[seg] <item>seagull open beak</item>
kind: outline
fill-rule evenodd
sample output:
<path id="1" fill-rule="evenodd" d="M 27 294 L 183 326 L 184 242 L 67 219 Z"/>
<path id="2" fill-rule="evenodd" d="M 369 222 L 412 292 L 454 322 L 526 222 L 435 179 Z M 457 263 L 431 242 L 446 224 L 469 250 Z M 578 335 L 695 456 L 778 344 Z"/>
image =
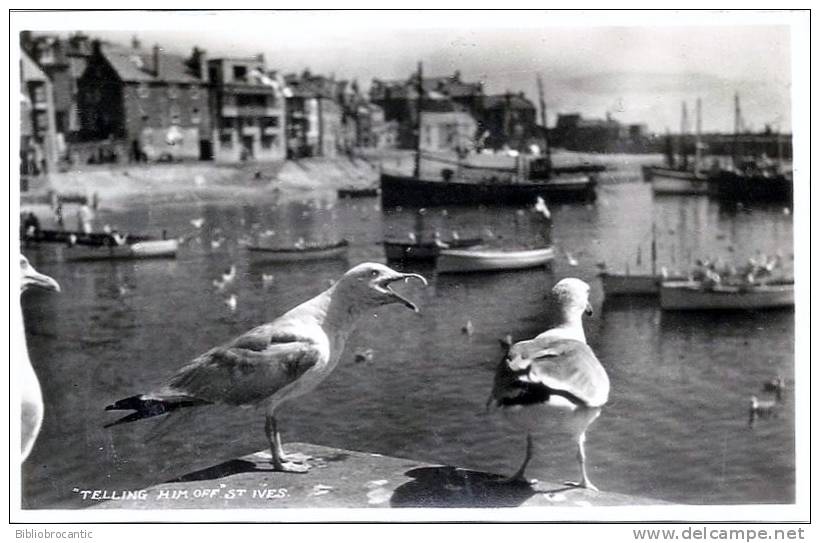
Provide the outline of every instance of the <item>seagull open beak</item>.
<path id="1" fill-rule="evenodd" d="M 408 299 L 395 291 L 391 288 L 390 284 L 402 280 L 417 279 L 427 286 L 427 280 L 421 275 L 413 273 L 399 273 L 382 281 L 380 287 L 393 299 L 402 303 L 415 312 L 419 312 L 418 306 Z"/>
<path id="2" fill-rule="evenodd" d="M 585 309 L 585 313 L 588 317 L 589 316 L 593 315 L 593 309 L 591 303 L 588 302 Z"/>
<path id="3" fill-rule="evenodd" d="M 44 274 L 37 272 L 33 267 L 29 265 L 23 274 L 22 279 L 22 283 L 23 291 L 31 287 L 35 287 L 51 291 L 59 292 L 62 290 L 56 280 Z"/>

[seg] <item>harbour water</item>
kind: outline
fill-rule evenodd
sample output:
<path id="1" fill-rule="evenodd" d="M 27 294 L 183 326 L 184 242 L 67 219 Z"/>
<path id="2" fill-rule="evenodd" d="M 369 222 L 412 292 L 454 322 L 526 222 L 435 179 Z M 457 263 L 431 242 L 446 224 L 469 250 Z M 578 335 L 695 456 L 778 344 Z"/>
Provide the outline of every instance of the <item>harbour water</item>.
<path id="1" fill-rule="evenodd" d="M 782 208 L 725 206 L 705 197 L 654 197 L 635 171 L 632 182 L 599 185 L 597 203 L 553 206 L 551 237 L 558 255 L 552 267 L 519 272 L 437 277 L 431 267 L 414 268 L 431 280 L 429 288 L 401 287 L 423 310 L 417 315 L 397 305 L 385 307 L 359 324 L 336 371 L 316 391 L 282 410 L 283 439 L 378 453 L 507 474 L 517 469 L 524 452 L 524 439 L 483 408 L 502 352 L 498 340 L 510 333 L 515 340 L 531 337 L 546 328 L 550 314 L 544 296 L 559 278 L 575 275 L 591 283 L 595 314 L 587 320 L 587 338 L 611 376 L 611 402 L 587 434 L 589 476 L 601 489 L 689 504 L 789 503 L 794 502 L 794 312 L 782 310 L 709 315 L 662 313 L 651 300 L 604 300 L 596 275 L 603 260 L 612 268 L 648 269 L 651 225 L 658 227 L 659 265 L 684 271 L 696 258 L 715 257 L 741 264 L 758 252 L 782 255 L 783 274 L 793 274 L 792 217 Z M 62 294 L 29 293 L 23 304 L 30 356 L 42 383 L 46 414 L 41 436 L 23 470 L 23 505 L 28 508 L 82 508 L 79 489 L 123 490 L 143 488 L 265 447 L 263 410 L 213 407 L 174 423 L 147 421 L 103 430 L 116 416 L 103 408 L 111 401 L 153 388 L 193 357 L 317 294 L 355 262 L 385 260 L 381 241 L 386 237 L 402 239 L 419 226 L 468 237 L 483 236 L 496 245 L 539 243 L 546 227 L 532 211 L 509 208 L 434 209 L 382 211 L 376 199 L 337 200 L 332 192 L 282 204 L 273 196 L 249 202 L 139 204 L 98 213 L 97 221 L 127 231 L 191 236 L 173 260 L 73 263 L 60 260 L 58 247 L 26 249 L 34 266 L 61 282 Z M 346 260 L 287 265 L 250 262 L 240 242 L 260 233 L 273 244 L 346 239 L 352 244 Z M 547 420 L 528 476 L 560 481 L 577 477 L 574 446 L 569 440 L 551 439 Z M 777 417 L 748 424 L 748 399 L 776 374 L 785 377 L 788 387 Z M 233 263 L 238 279 L 223 292 L 212 284 Z M 355 353 L 372 348 L 373 362 L 355 363 Z M 223 301 L 232 293 L 238 298 L 234 312 Z M 196 218 L 205 219 L 200 230 L 190 224 Z M 269 284 L 262 281 L 262 273 L 275 276 Z M 461 331 L 471 321 L 473 334 Z"/>

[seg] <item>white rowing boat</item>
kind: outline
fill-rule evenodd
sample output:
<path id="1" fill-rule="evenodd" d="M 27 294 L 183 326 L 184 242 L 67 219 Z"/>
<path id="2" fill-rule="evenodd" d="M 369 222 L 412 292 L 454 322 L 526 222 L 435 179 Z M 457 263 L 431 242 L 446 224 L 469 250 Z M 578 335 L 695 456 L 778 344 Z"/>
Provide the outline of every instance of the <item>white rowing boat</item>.
<path id="1" fill-rule="evenodd" d="M 170 240 L 153 240 L 117 245 L 76 245 L 65 248 L 63 253 L 66 260 L 71 261 L 112 260 L 158 258 L 174 258 L 178 249 L 178 240 L 172 239 Z"/>
<path id="2" fill-rule="evenodd" d="M 663 310 L 722 310 L 774 308 L 794 306 L 794 280 L 780 280 L 757 284 L 745 285 L 716 285 L 706 289 L 699 281 L 665 281 L 660 284 L 660 305 Z"/>
<path id="3" fill-rule="evenodd" d="M 496 271 L 522 269 L 536 267 L 545 265 L 554 259 L 554 249 L 550 247 L 535 249 L 512 251 L 489 249 L 443 249 L 439 254 L 436 265 L 437 273 L 458 273 Z"/>

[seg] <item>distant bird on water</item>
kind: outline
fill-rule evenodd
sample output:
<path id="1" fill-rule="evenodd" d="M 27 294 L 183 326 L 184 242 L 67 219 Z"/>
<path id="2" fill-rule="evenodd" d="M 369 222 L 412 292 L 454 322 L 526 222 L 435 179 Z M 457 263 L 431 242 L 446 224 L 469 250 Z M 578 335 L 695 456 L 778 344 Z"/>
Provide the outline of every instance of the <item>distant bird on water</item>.
<path id="1" fill-rule="evenodd" d="M 570 432 L 577 444 L 577 456 L 581 473 L 580 481 L 565 484 L 593 490 L 598 490 L 589 480 L 586 469 L 585 438 L 587 428 L 600 414 L 602 407 L 608 400 L 610 382 L 606 372 L 586 342 L 582 321 L 583 313 L 592 314 L 588 299 L 590 286 L 579 279 L 567 278 L 558 282 L 552 290 L 552 297 L 560 310 L 561 321 L 558 326 L 544 332 L 530 340 L 518 342 L 512 346 L 498 367 L 488 405 L 500 408 L 512 423 L 527 431 L 527 447 L 524 461 L 519 469 L 508 481 L 526 481 L 524 473 L 533 452 L 533 432 L 551 419 L 561 430 Z"/>
<path id="2" fill-rule="evenodd" d="M 21 419 L 22 447 L 22 461 L 27 458 L 34 444 L 42 424 L 44 409 L 41 390 L 38 379 L 29 360 L 26 346 L 25 331 L 19 343 L 23 351 L 23 358 L 20 362 L 22 367 L 23 377 L 21 396 L 22 400 Z M 20 264 L 21 280 L 20 291 L 21 295 L 31 288 L 39 288 L 51 291 L 60 292 L 60 286 L 53 278 L 37 272 L 24 256 L 20 254 Z"/>
<path id="3" fill-rule="evenodd" d="M 239 406 L 266 405 L 265 433 L 270 447 L 274 471 L 305 472 L 309 467 L 285 455 L 277 427 L 277 412 L 283 403 L 311 391 L 331 373 L 339 361 L 347 340 L 360 318 L 371 313 L 377 307 L 399 302 L 417 312 L 415 304 L 391 288 L 391 284 L 401 280 L 418 279 L 426 285 L 426 280 L 418 274 L 397 272 L 381 264 L 363 263 L 351 268 L 332 286 L 317 296 L 292 309 L 270 323 L 261 325 L 230 341 L 204 353 L 182 368 L 163 385 L 151 393 L 134 395 L 107 406 L 106 410 L 133 410 L 134 412 L 106 426 L 110 426 L 165 414 L 184 408 L 212 404 Z"/>

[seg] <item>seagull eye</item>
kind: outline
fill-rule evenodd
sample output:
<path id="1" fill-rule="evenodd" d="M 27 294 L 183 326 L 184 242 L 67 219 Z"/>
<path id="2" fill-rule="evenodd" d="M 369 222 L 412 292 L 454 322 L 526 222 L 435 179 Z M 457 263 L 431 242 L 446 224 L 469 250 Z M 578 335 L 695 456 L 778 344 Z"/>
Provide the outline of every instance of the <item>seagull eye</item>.
<path id="1" fill-rule="evenodd" d="M 373 277 L 377 277 L 379 275 L 379 271 L 377 270 L 372 270 L 370 274 L 372 278 Z"/>

